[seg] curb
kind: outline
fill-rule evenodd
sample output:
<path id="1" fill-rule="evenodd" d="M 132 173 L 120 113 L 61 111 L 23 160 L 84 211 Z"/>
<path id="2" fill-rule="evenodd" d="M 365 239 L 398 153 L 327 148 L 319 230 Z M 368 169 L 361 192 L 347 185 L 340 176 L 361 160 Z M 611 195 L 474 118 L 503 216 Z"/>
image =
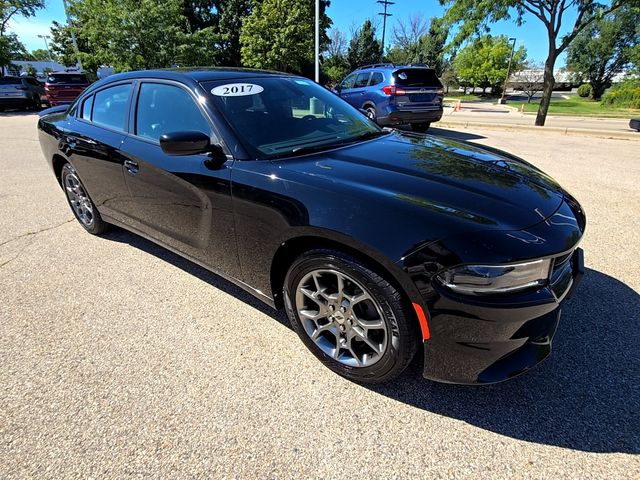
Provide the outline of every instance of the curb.
<path id="1" fill-rule="evenodd" d="M 457 122 L 453 122 L 442 120 L 432 125 L 435 127 L 440 127 L 456 129 L 457 128 L 476 128 L 498 130 L 508 130 L 534 132 L 554 133 L 558 133 L 570 136 L 585 136 L 597 138 L 616 139 L 635 141 L 640 141 L 640 133 L 630 131 L 628 132 L 602 131 L 589 129 L 570 127 L 539 127 L 531 125 L 521 125 L 501 123 L 487 123 L 467 121 Z"/>

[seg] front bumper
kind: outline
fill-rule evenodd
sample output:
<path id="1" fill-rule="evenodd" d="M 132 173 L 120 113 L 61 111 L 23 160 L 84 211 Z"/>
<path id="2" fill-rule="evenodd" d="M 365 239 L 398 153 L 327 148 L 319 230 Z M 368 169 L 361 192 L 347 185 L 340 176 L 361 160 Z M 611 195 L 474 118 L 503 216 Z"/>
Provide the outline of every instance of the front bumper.
<path id="1" fill-rule="evenodd" d="M 553 337 L 560 319 L 562 302 L 573 293 L 584 273 L 583 251 L 576 249 L 551 284 L 535 292 L 495 299 L 480 297 L 473 299 L 458 297 L 449 292 L 440 291 L 439 299 L 435 301 L 429 323 L 432 337 L 424 342 L 424 376 L 429 379 L 450 383 L 467 384 L 484 384 L 504 381 L 522 373 L 539 363 L 550 354 Z"/>

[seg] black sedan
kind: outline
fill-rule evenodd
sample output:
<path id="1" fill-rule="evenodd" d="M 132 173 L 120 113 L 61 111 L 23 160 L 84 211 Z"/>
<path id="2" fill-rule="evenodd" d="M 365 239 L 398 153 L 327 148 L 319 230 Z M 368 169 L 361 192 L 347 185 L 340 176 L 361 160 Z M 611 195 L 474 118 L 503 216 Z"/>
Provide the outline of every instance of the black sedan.
<path id="1" fill-rule="evenodd" d="M 381 129 L 352 106 L 306 78 L 272 72 L 232 69 L 133 72 L 115 75 L 88 88 L 70 107 L 57 107 L 44 112 L 38 123 L 41 147 L 80 224 L 91 234 L 101 234 L 114 224 L 145 237 L 221 275 L 275 308 L 284 308 L 301 340 L 327 367 L 352 380 L 369 383 L 386 381 L 400 374 L 419 351 L 424 357 L 424 377 L 453 383 L 491 383 L 508 379 L 535 365 L 549 354 L 563 301 L 575 287 L 583 271 L 582 251 L 577 248 L 585 228 L 585 215 L 576 200 L 539 169 L 507 153 L 432 136 Z"/>

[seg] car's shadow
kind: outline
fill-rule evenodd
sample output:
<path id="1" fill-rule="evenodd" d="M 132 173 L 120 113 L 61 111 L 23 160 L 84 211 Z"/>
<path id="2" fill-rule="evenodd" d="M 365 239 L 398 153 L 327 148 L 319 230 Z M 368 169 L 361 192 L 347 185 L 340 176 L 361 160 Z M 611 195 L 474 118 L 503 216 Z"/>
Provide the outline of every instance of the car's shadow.
<path id="1" fill-rule="evenodd" d="M 511 381 L 491 386 L 459 386 L 436 383 L 422 379 L 420 358 L 414 362 L 401 377 L 390 383 L 366 388 L 417 408 L 464 421 L 480 428 L 525 441 L 592 452 L 640 453 L 640 295 L 625 284 L 603 273 L 589 269 L 572 300 L 567 301 L 554 343 L 554 352 L 542 365 Z M 129 244 L 162 259 L 263 312 L 284 325 L 290 326 L 285 314 L 272 309 L 231 283 L 188 261 L 136 235 L 118 229 L 106 235 L 108 239 Z"/>

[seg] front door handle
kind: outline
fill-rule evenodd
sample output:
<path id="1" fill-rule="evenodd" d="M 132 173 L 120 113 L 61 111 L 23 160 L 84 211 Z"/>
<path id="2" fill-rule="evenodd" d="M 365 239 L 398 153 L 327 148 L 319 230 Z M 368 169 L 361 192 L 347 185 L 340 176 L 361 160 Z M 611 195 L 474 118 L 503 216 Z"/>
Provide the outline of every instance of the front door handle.
<path id="1" fill-rule="evenodd" d="M 138 172 L 139 171 L 139 167 L 137 162 L 130 160 L 124 160 L 124 165 L 128 172 L 134 174 Z"/>

